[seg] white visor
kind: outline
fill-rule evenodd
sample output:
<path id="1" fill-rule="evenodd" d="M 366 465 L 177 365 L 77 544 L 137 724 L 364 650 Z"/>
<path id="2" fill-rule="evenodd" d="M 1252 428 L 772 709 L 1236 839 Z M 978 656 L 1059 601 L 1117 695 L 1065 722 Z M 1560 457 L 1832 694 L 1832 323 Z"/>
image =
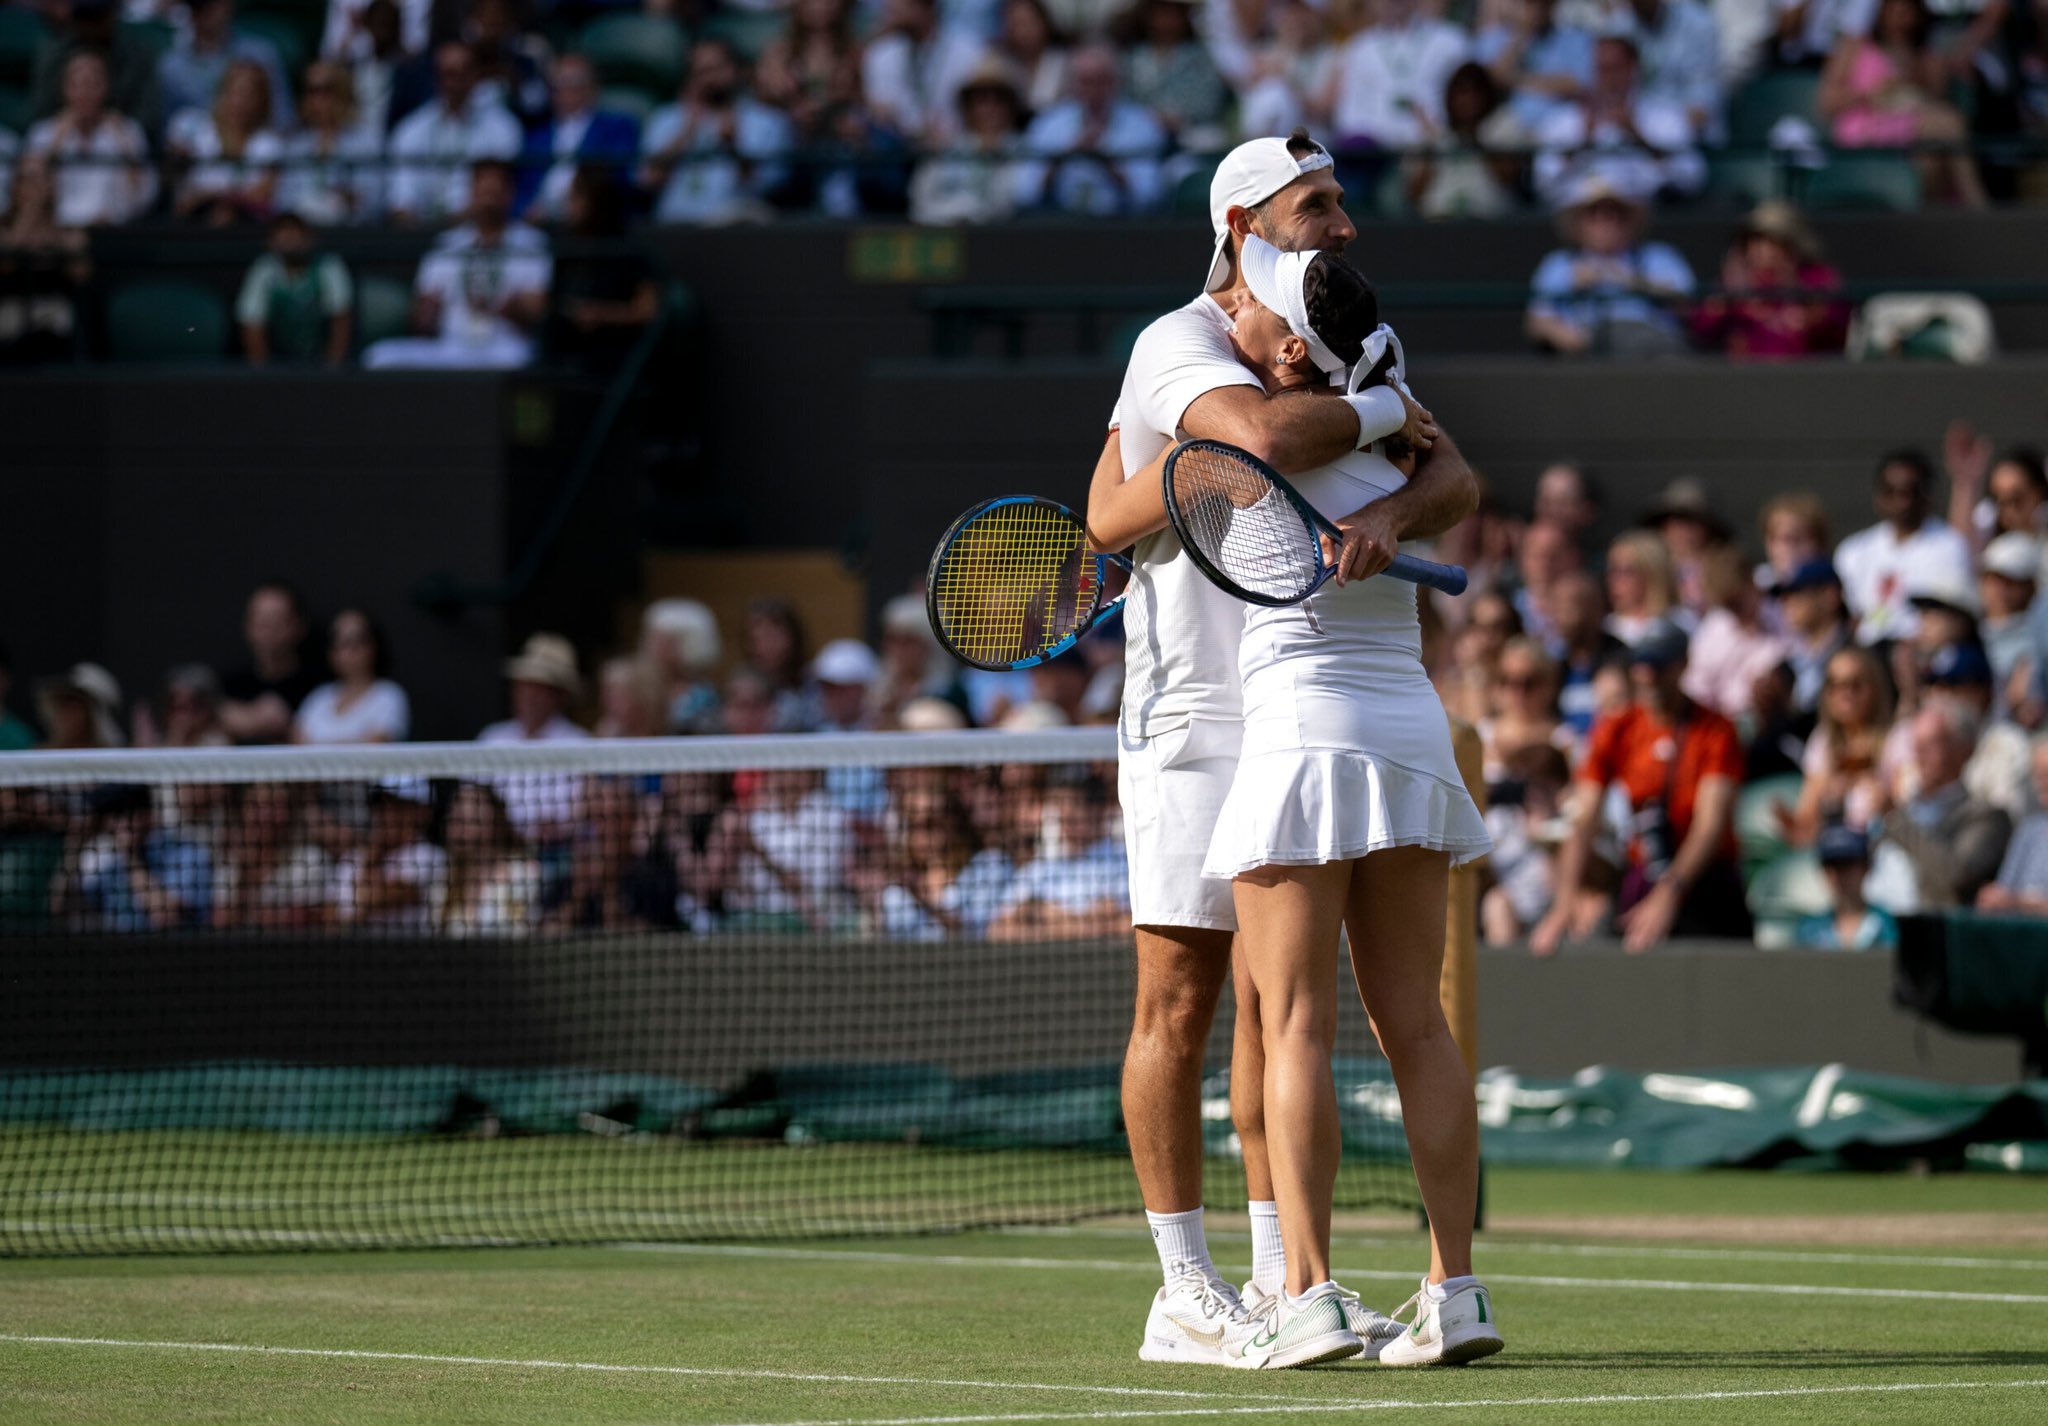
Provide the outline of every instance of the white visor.
<path id="1" fill-rule="evenodd" d="M 1302 281 L 1310 264 L 1319 254 L 1315 251 L 1285 253 L 1254 234 L 1246 236 L 1240 255 L 1247 287 L 1257 302 L 1285 318 L 1291 332 L 1305 342 L 1312 360 L 1323 373 L 1333 376 L 1344 371 L 1348 364 L 1334 355 L 1308 322 Z"/>

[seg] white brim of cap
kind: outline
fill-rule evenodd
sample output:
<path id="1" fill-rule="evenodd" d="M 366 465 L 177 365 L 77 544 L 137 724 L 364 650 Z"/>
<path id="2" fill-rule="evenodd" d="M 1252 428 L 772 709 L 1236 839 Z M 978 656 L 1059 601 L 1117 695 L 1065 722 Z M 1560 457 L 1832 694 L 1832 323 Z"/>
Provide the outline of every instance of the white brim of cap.
<path id="1" fill-rule="evenodd" d="M 1204 293 L 1212 293 L 1223 289 L 1229 284 L 1230 262 L 1227 245 L 1231 236 L 1227 228 L 1217 235 L 1204 287 Z"/>

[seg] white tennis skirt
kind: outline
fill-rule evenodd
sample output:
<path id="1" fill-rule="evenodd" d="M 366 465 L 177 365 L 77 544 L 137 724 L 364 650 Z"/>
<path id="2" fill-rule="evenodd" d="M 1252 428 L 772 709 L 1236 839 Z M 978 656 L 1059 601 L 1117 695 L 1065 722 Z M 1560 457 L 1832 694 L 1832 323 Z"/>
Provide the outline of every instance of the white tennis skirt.
<path id="1" fill-rule="evenodd" d="M 1447 852 L 1454 866 L 1477 859 L 1492 848 L 1484 821 L 1458 773 L 1443 706 L 1416 661 L 1411 676 L 1398 676 L 1383 665 L 1375 678 L 1327 678 L 1328 669 L 1283 664 L 1248 672 L 1245 689 L 1246 726 L 1243 749 L 1202 868 L 1204 877 L 1225 879 L 1267 865 L 1314 865 L 1358 858 L 1386 848 L 1417 846 Z"/>

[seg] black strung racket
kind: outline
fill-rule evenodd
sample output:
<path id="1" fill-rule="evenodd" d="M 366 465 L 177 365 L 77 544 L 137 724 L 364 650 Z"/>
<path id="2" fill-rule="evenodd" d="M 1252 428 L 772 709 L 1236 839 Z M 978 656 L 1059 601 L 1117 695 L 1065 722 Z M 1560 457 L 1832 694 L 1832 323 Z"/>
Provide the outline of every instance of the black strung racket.
<path id="1" fill-rule="evenodd" d="M 1339 529 L 1312 507 L 1283 477 L 1250 453 L 1220 441 L 1196 440 L 1183 443 L 1169 456 L 1164 469 L 1164 502 L 1170 525 L 1199 569 L 1214 583 L 1237 598 L 1269 607 L 1301 603 L 1335 575 L 1336 569 L 1324 555 L 1323 534 L 1341 543 Z M 1468 577 L 1464 569 L 1397 553 L 1385 575 L 1455 595 L 1465 592 Z"/>
<path id="2" fill-rule="evenodd" d="M 997 671 L 1028 668 L 1057 657 L 1124 602 L 1123 593 L 1108 598 L 1107 587 L 1112 568 L 1132 569 L 1127 558 L 1091 551 L 1082 517 L 1062 504 L 1035 496 L 1009 496 L 985 502 L 962 514 L 940 541 L 927 572 L 927 606 L 932 629 L 946 650 L 973 667 Z"/>

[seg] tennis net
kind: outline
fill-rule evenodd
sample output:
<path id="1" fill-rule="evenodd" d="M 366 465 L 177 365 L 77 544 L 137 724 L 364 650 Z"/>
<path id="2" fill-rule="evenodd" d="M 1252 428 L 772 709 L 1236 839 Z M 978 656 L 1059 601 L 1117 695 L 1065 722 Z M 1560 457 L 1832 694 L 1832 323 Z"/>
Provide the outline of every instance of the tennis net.
<path id="1" fill-rule="evenodd" d="M 1047 732 L 11 755 L 0 766 L 0 1255 L 36 1255 L 837 1235 L 1060 1221 L 1138 1209 L 1117 1095 L 1134 982 L 1110 729 Z M 1354 995 L 1345 994 L 1339 1072 L 1346 1149 L 1340 1204 L 1415 1206 L 1395 1093 Z M 1228 1106 L 1229 998 L 1209 1043 L 1204 1118 L 1211 1203 L 1244 1202 Z"/>

